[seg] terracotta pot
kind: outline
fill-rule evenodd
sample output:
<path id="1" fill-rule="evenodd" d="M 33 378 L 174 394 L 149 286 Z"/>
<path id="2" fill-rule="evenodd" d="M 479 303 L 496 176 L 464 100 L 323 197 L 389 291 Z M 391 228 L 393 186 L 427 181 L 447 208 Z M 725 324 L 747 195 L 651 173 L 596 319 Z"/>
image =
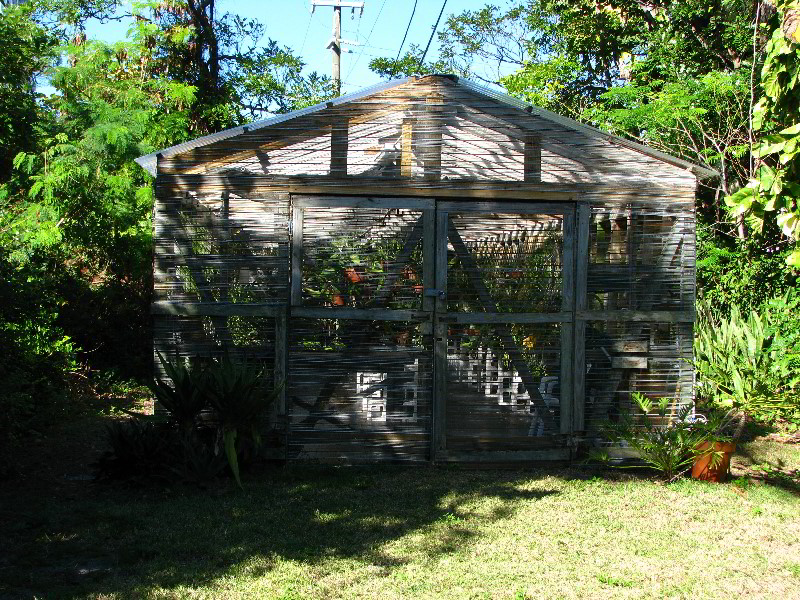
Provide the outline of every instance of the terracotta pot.
<path id="1" fill-rule="evenodd" d="M 736 448 L 736 444 L 732 442 L 715 442 L 713 452 L 722 452 L 722 457 L 718 464 L 713 468 L 711 464 L 713 456 L 710 442 L 703 442 L 694 447 L 700 454 L 695 460 L 692 470 L 692 478 L 714 482 L 723 482 L 727 479 L 729 470 L 731 457 Z"/>
<path id="2" fill-rule="evenodd" d="M 332 298 L 332 304 L 335 306 L 344 306 L 345 302 L 341 295 L 334 295 Z"/>
<path id="3" fill-rule="evenodd" d="M 354 267 L 349 267 L 345 269 L 345 273 L 349 281 L 353 283 L 358 283 L 362 281 L 362 276 L 358 273 Z"/>

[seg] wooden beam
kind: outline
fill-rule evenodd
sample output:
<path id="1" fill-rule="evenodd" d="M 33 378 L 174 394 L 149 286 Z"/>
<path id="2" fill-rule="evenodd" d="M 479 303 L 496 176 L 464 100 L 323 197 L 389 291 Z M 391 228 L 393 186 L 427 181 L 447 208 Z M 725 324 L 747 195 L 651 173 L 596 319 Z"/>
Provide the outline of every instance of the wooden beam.
<path id="1" fill-rule="evenodd" d="M 591 215 L 588 203 L 580 202 L 577 206 L 575 273 L 575 304 L 572 310 L 575 316 L 574 335 L 573 368 L 574 379 L 573 384 L 573 431 L 577 432 L 585 430 L 586 376 L 586 360 L 585 355 L 586 343 L 586 321 L 577 318 L 577 312 L 586 310 L 588 301 L 587 280 L 589 257 L 589 244 Z"/>
<path id="2" fill-rule="evenodd" d="M 499 324 L 506 323 L 510 324 L 515 323 L 523 324 L 538 323 L 568 323 L 572 322 L 573 316 L 573 311 L 563 311 L 556 313 L 445 313 L 440 318 L 441 322 L 456 324 Z"/>
<path id="3" fill-rule="evenodd" d="M 447 389 L 447 370 L 448 366 L 447 355 L 447 342 L 448 326 L 440 319 L 436 319 L 434 326 L 434 353 L 432 419 L 432 457 L 434 461 L 438 460 L 439 453 L 447 448 L 446 431 Z M 449 219 L 447 211 L 437 209 L 435 226 L 436 248 L 434 261 L 435 265 L 435 289 L 437 293 L 435 297 L 435 310 L 438 315 L 446 312 L 448 248 L 448 227 Z"/>
<path id="4" fill-rule="evenodd" d="M 331 129 L 331 147 L 330 170 L 330 175 L 336 177 L 347 177 L 348 135 L 348 123 L 346 119 L 342 119 L 333 123 Z"/>
<path id="5" fill-rule="evenodd" d="M 280 314 L 285 308 L 276 304 L 254 303 L 208 302 L 194 303 L 164 301 L 156 301 L 151 304 L 151 315 L 197 316 L 212 316 L 216 317 L 243 316 L 251 317 L 262 316 L 274 317 Z"/>
<path id="6" fill-rule="evenodd" d="M 402 122 L 401 151 L 401 165 L 400 172 L 402 177 L 412 177 L 413 147 L 413 122 L 407 119 Z"/>
<path id="7" fill-rule="evenodd" d="M 300 306 L 302 303 L 302 271 L 303 249 L 303 208 L 296 206 L 292 206 L 291 248 L 291 261 L 290 306 Z"/>
<path id="8" fill-rule="evenodd" d="M 524 181 L 529 182 L 541 182 L 541 136 L 529 133 L 525 135 L 524 148 Z"/>
<path id="9" fill-rule="evenodd" d="M 576 318 L 591 321 L 645 322 L 658 323 L 656 322 L 677 323 L 692 323 L 696 320 L 696 316 L 694 312 L 684 311 L 666 311 L 644 310 L 637 311 L 631 310 L 585 310 L 577 312 Z"/>
<path id="10" fill-rule="evenodd" d="M 562 324 L 560 334 L 560 413 L 559 417 L 560 433 L 565 434 L 572 433 L 572 412 L 574 404 L 574 331 L 573 322 Z M 576 216 L 574 208 L 564 216 L 563 237 L 562 280 L 562 311 L 574 311 L 575 305 L 575 274 L 576 234 Z"/>
<path id="11" fill-rule="evenodd" d="M 426 116 L 423 122 L 422 129 L 423 133 L 422 140 L 424 171 L 424 179 L 429 180 L 440 180 L 441 176 L 443 109 L 443 96 L 436 91 L 426 98 Z"/>
<path id="12" fill-rule="evenodd" d="M 291 307 L 290 316 L 304 318 L 338 319 L 378 321 L 396 321 L 423 322 L 431 320 L 431 314 L 425 311 L 401 310 L 378 308 L 325 307 L 295 307 Z"/>

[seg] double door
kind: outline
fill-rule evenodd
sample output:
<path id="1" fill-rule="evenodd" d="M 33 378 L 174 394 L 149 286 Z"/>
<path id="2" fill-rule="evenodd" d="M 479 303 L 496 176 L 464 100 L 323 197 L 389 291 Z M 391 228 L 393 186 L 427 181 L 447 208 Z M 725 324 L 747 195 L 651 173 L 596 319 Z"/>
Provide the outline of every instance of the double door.
<path id="1" fill-rule="evenodd" d="M 292 200 L 292 250 L 288 369 L 289 457 L 325 460 L 506 460 L 510 458 L 568 458 L 562 439 L 572 430 L 574 356 L 575 264 L 575 203 L 453 201 L 422 198 L 293 196 Z"/>

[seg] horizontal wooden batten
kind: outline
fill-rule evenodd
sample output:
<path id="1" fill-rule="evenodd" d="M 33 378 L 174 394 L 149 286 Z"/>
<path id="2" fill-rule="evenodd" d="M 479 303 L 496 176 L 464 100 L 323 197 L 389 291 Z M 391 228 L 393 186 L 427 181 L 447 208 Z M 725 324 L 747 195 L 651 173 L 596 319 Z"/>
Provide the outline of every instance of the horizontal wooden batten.
<path id="1" fill-rule="evenodd" d="M 353 208 L 384 208 L 418 210 L 429 210 L 434 208 L 434 199 L 378 197 L 313 196 L 293 195 L 292 200 L 298 208 L 312 207 Z"/>
<path id="2" fill-rule="evenodd" d="M 572 312 L 565 311 L 556 313 L 445 313 L 438 317 L 441 322 L 449 324 L 482 324 L 505 323 L 568 323 L 573 321 L 573 317 Z"/>
<path id="3" fill-rule="evenodd" d="M 684 323 L 693 323 L 696 319 L 695 312 L 659 311 L 613 310 L 586 310 L 576 312 L 576 318 L 580 320 L 593 321 L 645 322 Z"/>
<path id="4" fill-rule="evenodd" d="M 221 317 L 234 316 L 249 316 L 274 317 L 286 312 L 285 306 L 271 304 L 237 303 L 195 303 L 158 301 L 151 304 L 151 314 L 158 315 L 191 316 L 217 316 Z"/>
<path id="5" fill-rule="evenodd" d="M 291 306 L 289 316 L 306 318 L 325 319 L 366 320 L 385 321 L 396 321 L 423 322 L 431 320 L 431 314 L 425 311 L 382 309 L 322 307 L 313 307 Z"/>
<path id="6" fill-rule="evenodd" d="M 515 451 L 516 450 L 501 451 L 458 452 L 444 450 L 436 453 L 435 461 L 441 463 L 490 464 L 501 464 L 526 463 L 562 461 L 571 461 L 571 448 L 564 447 L 547 449 Z"/>
<path id="7" fill-rule="evenodd" d="M 159 173 L 156 185 L 158 190 L 195 190 L 199 188 L 216 188 L 233 192 L 245 196 L 275 192 L 287 192 L 293 194 L 333 195 L 338 194 L 366 196 L 375 196 L 377 191 L 397 196 L 457 198 L 511 199 L 537 201 L 572 201 L 577 193 L 577 187 L 558 184 L 527 183 L 518 181 L 447 181 L 415 179 L 350 177 L 341 179 L 326 177 L 299 176 L 290 178 L 281 178 L 259 175 L 195 175 Z"/>
<path id="8" fill-rule="evenodd" d="M 448 201 L 442 201 L 438 204 L 440 209 L 455 213 L 472 212 L 509 212 L 520 214 L 563 215 L 573 207 L 569 204 L 544 203 L 540 202 L 533 203 L 507 202 L 502 203 L 490 202 L 481 202 L 467 203 Z"/>
<path id="9" fill-rule="evenodd" d="M 611 365 L 613 369 L 648 369 L 648 358 L 645 356 L 636 356 L 628 355 L 626 356 L 614 356 L 611 360 Z"/>

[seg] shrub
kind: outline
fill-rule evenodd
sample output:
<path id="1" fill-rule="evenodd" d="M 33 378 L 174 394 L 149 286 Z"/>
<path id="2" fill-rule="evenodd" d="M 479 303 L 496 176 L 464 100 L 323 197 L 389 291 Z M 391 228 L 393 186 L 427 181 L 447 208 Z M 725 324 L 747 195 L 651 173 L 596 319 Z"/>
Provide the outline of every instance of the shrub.
<path id="1" fill-rule="evenodd" d="M 796 388 L 800 382 L 800 330 L 796 313 L 798 302 L 796 293 L 790 293 L 746 314 L 734 305 L 728 318 L 715 318 L 705 302 L 698 305 L 698 318 L 694 349 L 694 364 L 697 376 L 699 400 L 717 407 L 731 408 L 763 421 L 771 422 L 779 418 L 797 418 L 798 401 Z"/>
<path id="2" fill-rule="evenodd" d="M 233 360 L 228 356 L 202 364 L 198 361 L 172 363 L 158 356 L 170 381 L 156 378 L 152 387 L 155 396 L 169 415 L 163 423 L 133 421 L 112 426 L 108 431 L 110 449 L 97 464 L 100 478 L 135 480 L 148 479 L 153 480 L 170 479 L 203 485 L 220 474 L 225 465 L 223 451 L 236 482 L 241 487 L 239 464 L 245 447 L 258 451 L 261 441 L 261 431 L 265 424 L 264 415 L 281 388 L 269 387 L 263 367 Z"/>
<path id="3" fill-rule="evenodd" d="M 612 443 L 623 443 L 637 452 L 640 459 L 650 467 L 660 472 L 668 481 L 672 481 L 686 471 L 693 462 L 696 455 L 695 447 L 707 438 L 706 432 L 692 426 L 689 420 L 693 406 L 686 405 L 679 408 L 674 420 L 668 414 L 670 407 L 670 398 L 662 398 L 655 406 L 649 398 L 640 393 L 634 393 L 632 397 L 643 414 L 635 415 L 626 412 L 621 414 L 619 421 L 606 423 L 600 430 Z"/>

